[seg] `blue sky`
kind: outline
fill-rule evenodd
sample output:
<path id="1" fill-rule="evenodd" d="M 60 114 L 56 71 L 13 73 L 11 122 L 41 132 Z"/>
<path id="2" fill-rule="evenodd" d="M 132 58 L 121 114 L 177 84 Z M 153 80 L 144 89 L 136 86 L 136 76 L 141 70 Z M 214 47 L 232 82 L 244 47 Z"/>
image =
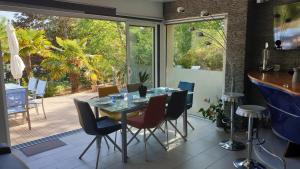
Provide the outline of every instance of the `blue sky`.
<path id="1" fill-rule="evenodd" d="M 7 19 L 12 20 L 14 16 L 14 14 L 19 13 L 17 12 L 12 12 L 4 11 L 0 11 L 0 17 L 6 17 Z"/>

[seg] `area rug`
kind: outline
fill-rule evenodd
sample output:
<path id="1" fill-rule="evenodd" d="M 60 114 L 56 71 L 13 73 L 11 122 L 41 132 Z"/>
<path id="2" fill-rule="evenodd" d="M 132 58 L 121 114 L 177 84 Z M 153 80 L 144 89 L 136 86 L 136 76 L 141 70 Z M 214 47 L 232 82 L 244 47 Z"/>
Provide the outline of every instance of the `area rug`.
<path id="1" fill-rule="evenodd" d="M 20 149 L 26 156 L 31 156 L 47 151 L 66 145 L 64 142 L 58 139 L 54 139 L 56 140 L 51 140 L 41 143 L 37 144 L 27 147 Z"/>

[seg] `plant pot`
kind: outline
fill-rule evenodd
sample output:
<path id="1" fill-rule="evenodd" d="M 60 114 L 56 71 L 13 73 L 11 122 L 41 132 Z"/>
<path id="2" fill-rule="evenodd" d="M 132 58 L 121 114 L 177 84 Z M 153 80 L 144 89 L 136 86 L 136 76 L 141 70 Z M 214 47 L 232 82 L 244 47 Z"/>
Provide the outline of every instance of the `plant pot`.
<path id="1" fill-rule="evenodd" d="M 224 128 L 225 126 L 223 122 L 223 118 L 224 119 L 222 115 L 218 115 L 216 119 L 216 126 L 219 128 Z"/>
<path id="2" fill-rule="evenodd" d="M 139 87 L 139 93 L 140 97 L 146 97 L 147 91 L 147 87 L 142 85 Z"/>

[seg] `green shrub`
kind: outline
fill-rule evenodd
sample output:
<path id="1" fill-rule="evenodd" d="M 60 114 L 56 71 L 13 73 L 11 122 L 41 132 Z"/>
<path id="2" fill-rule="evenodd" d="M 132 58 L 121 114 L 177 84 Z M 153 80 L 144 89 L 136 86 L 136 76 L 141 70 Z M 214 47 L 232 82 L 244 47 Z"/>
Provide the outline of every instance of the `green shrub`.
<path id="1" fill-rule="evenodd" d="M 61 94 L 67 90 L 70 89 L 70 85 L 68 81 L 58 82 L 53 81 L 49 81 L 47 85 L 45 96 L 46 97 L 50 97 L 55 96 Z"/>

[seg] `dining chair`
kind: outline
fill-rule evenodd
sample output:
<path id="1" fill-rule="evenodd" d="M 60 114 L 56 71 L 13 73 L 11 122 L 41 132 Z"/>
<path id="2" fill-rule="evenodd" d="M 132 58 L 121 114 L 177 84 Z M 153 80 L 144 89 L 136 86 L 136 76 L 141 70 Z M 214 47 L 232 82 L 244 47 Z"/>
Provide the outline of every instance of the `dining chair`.
<path id="1" fill-rule="evenodd" d="M 91 142 L 84 150 L 79 157 L 80 160 L 96 140 L 97 148 L 97 152 L 96 169 L 98 168 L 99 159 L 101 147 L 101 144 L 102 138 L 106 138 L 121 152 L 122 152 L 121 148 L 109 137 L 109 133 L 110 134 L 117 131 L 121 129 L 121 124 L 108 117 L 101 117 L 97 119 L 95 117 L 92 110 L 87 102 L 82 101 L 75 99 L 74 100 L 74 101 L 77 111 L 79 119 L 80 124 L 86 134 L 95 136 L 95 137 Z"/>
<path id="2" fill-rule="evenodd" d="M 28 83 L 28 91 L 32 94 L 36 91 L 36 87 L 37 85 L 38 79 L 34 77 L 30 77 Z"/>
<path id="3" fill-rule="evenodd" d="M 134 135 L 129 141 L 127 144 L 130 144 L 133 139 L 137 137 L 141 130 L 143 130 L 144 134 L 144 138 L 145 156 L 145 160 L 147 160 L 147 145 L 146 147 L 147 139 L 146 130 L 148 130 L 150 134 L 150 136 L 153 136 L 162 147 L 166 150 L 168 150 L 167 149 L 154 134 L 154 133 L 151 129 L 159 127 L 164 120 L 165 114 L 165 106 L 167 98 L 167 95 L 163 95 L 159 96 L 151 97 L 147 106 L 144 111 L 141 115 L 129 118 L 128 119 L 127 124 L 128 122 L 128 125 L 132 126 L 138 129 L 138 130 Z"/>
<path id="4" fill-rule="evenodd" d="M 6 93 L 6 99 L 7 111 L 8 115 L 15 115 L 19 113 L 22 113 L 23 115 L 23 120 L 26 116 L 26 119 L 28 123 L 29 130 L 31 130 L 31 123 L 29 111 L 28 100 L 28 90 L 25 88 L 21 88 L 19 89 L 11 90 L 7 90 Z"/>
<path id="5" fill-rule="evenodd" d="M 186 141 L 186 137 L 184 137 L 182 133 L 179 131 L 177 127 L 172 121 L 176 121 L 184 112 L 186 109 L 186 103 L 187 95 L 188 91 L 186 90 L 182 91 L 180 91 L 174 92 L 172 93 L 170 98 L 168 104 L 166 112 L 165 121 L 165 130 L 167 138 L 167 145 L 169 145 L 168 138 L 168 122 L 174 128 L 176 132 L 178 132 L 181 137 Z"/>
<path id="6" fill-rule="evenodd" d="M 29 100 L 29 107 L 31 108 L 35 108 L 37 113 L 38 114 L 39 114 L 38 105 L 42 105 L 43 115 L 44 113 L 44 118 L 47 119 L 45 110 L 44 105 L 44 97 L 46 89 L 47 83 L 47 81 L 41 80 L 39 80 L 37 85 L 36 88 L 35 92 L 32 99 Z"/>
<path id="7" fill-rule="evenodd" d="M 118 87 L 116 86 L 109 86 L 107 87 L 99 87 L 98 90 L 99 97 L 106 97 L 110 95 L 110 94 L 114 94 L 119 93 Z M 116 121 L 121 121 L 121 113 L 117 112 L 113 113 L 109 113 L 102 111 L 98 111 L 100 112 L 100 116 L 102 117 L 106 116 Z M 127 113 L 127 118 L 129 117 L 133 117 L 139 115 L 139 112 L 130 112 L 132 113 Z M 134 134 L 130 128 L 127 128 L 127 129 L 132 135 Z M 115 142 L 117 139 L 117 131 L 115 134 Z M 139 141 L 137 138 L 136 140 L 139 142 Z M 109 147 L 108 143 L 107 146 Z M 115 150 L 115 147 L 114 148 Z"/>
<path id="8" fill-rule="evenodd" d="M 130 94 L 130 92 L 134 92 L 138 91 L 141 84 L 140 83 L 136 83 L 134 84 L 127 84 L 127 90 Z"/>
<path id="9" fill-rule="evenodd" d="M 188 93 L 186 103 L 186 108 L 185 112 L 186 111 L 191 108 L 192 108 L 193 104 L 193 96 L 195 83 L 188 82 L 182 81 L 180 81 L 178 85 L 178 88 L 182 90 L 186 90 L 191 93 Z M 192 124 L 188 121 L 187 120 L 188 125 L 194 130 L 194 128 Z M 175 121 L 175 125 L 177 126 L 177 121 Z"/>

